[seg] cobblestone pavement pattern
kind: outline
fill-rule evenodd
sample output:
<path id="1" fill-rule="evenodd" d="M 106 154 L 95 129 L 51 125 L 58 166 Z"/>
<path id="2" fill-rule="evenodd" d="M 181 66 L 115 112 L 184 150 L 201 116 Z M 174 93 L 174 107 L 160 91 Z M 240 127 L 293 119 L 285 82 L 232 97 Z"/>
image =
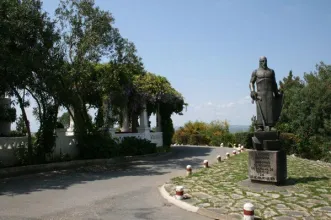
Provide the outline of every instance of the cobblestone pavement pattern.
<path id="1" fill-rule="evenodd" d="M 290 181 L 295 181 L 295 185 L 286 187 L 284 190 L 259 190 L 248 188 L 238 184 L 248 178 L 247 173 L 247 164 L 248 154 L 245 152 L 238 155 L 232 156 L 228 159 L 214 165 L 209 168 L 200 168 L 194 172 L 192 176 L 186 177 L 177 177 L 172 179 L 165 187 L 170 194 L 174 194 L 176 185 L 180 185 L 184 186 L 184 191 L 190 198 L 184 201 L 196 206 L 201 207 L 238 219 L 242 219 L 243 213 L 243 205 L 250 201 L 255 207 L 255 215 L 265 219 L 283 220 L 298 219 L 322 219 L 331 219 L 331 166 L 327 163 L 312 161 L 290 156 L 288 158 L 288 176 Z"/>

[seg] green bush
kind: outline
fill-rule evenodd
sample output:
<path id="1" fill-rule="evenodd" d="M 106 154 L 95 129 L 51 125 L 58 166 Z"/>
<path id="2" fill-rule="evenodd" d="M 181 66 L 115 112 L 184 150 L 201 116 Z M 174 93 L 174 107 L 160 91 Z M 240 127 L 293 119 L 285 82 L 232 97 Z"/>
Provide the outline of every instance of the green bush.
<path id="1" fill-rule="evenodd" d="M 297 149 L 297 145 L 298 139 L 295 134 L 291 133 L 280 133 L 280 140 L 283 147 L 287 154 L 296 154 L 297 152 L 296 147 Z"/>
<path id="2" fill-rule="evenodd" d="M 156 153 L 156 144 L 152 143 L 151 142 L 151 141 L 145 139 L 141 139 L 134 137 L 124 137 L 118 147 L 120 156 L 129 156 L 140 155 Z"/>
<path id="3" fill-rule="evenodd" d="M 250 132 L 238 132 L 234 134 L 235 143 L 239 144 L 244 145 L 245 148 L 249 149 L 253 148 L 252 139 L 252 138 L 254 134 Z"/>
<path id="4" fill-rule="evenodd" d="M 112 157 L 118 156 L 118 144 L 116 140 L 112 139 L 110 135 L 101 133 L 95 133 L 93 134 L 89 134 L 85 136 L 80 137 L 80 142 L 78 142 L 77 147 L 79 148 L 80 154 L 80 158 L 83 159 L 111 158 Z"/>

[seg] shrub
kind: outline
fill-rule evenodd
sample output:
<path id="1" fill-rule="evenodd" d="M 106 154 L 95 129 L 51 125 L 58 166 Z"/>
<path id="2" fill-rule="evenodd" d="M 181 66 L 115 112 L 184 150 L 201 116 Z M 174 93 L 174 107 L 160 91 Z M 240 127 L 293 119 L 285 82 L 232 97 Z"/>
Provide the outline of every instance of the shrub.
<path id="1" fill-rule="evenodd" d="M 156 151 L 156 144 L 152 143 L 151 142 L 151 141 L 145 139 L 141 139 L 134 137 L 124 137 L 119 145 L 119 155 L 122 156 L 128 156 L 141 155 L 155 153 Z"/>
<path id="2" fill-rule="evenodd" d="M 238 132 L 234 134 L 235 143 L 244 145 L 245 148 L 249 149 L 253 148 L 252 139 L 252 138 L 254 134 L 250 132 Z"/>
<path id="3" fill-rule="evenodd" d="M 80 152 L 80 157 L 83 159 L 91 159 L 104 158 L 108 158 L 116 156 L 118 156 L 118 144 L 114 139 L 113 140 L 109 134 L 99 133 L 95 133 L 89 134 L 85 136 L 80 137 L 80 142 L 78 142 L 77 147 L 79 148 Z"/>
<path id="4" fill-rule="evenodd" d="M 296 146 L 298 142 L 298 139 L 295 134 L 291 133 L 280 133 L 280 140 L 283 147 L 287 154 L 293 154 L 297 153 Z"/>

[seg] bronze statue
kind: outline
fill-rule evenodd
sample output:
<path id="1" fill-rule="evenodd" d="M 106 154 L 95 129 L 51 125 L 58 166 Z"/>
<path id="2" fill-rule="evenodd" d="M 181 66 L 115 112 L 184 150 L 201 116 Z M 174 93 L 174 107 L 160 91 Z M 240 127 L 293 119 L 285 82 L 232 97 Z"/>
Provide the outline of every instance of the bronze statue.
<path id="1" fill-rule="evenodd" d="M 257 112 L 256 124 L 257 130 L 261 130 L 266 131 L 270 130 L 270 128 L 274 127 L 279 117 L 282 106 L 283 94 L 280 93 L 278 89 L 274 70 L 267 67 L 267 58 L 263 56 L 259 60 L 259 68 L 253 71 L 250 82 L 249 86 L 251 93 L 252 103 L 256 102 Z M 256 90 L 255 87 L 255 83 L 256 85 Z"/>

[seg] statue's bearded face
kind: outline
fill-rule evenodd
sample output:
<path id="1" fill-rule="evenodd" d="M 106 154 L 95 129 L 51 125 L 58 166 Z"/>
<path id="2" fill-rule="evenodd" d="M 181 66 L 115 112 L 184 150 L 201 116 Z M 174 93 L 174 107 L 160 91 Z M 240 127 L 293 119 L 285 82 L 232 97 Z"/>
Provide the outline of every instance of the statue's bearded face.
<path id="1" fill-rule="evenodd" d="M 259 61 L 259 64 L 261 68 L 266 69 L 267 69 L 267 61 L 266 57 L 261 57 Z"/>

